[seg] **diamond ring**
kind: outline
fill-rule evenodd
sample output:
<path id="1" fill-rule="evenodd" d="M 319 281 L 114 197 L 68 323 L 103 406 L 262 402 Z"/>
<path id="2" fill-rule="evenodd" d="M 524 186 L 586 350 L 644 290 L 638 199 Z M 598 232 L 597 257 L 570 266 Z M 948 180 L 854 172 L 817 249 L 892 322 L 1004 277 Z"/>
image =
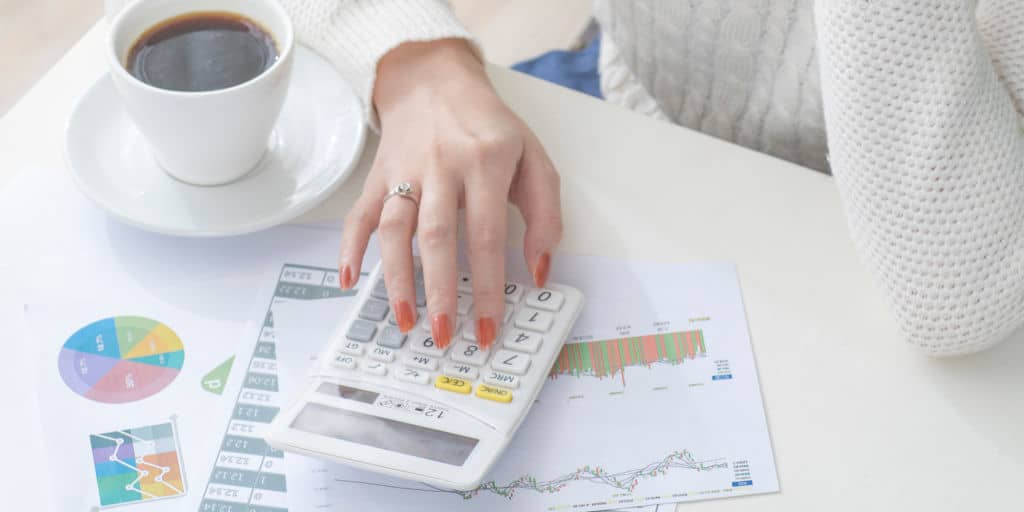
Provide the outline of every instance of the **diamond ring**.
<path id="1" fill-rule="evenodd" d="M 408 182 L 402 182 L 395 186 L 390 191 L 385 197 L 383 201 L 385 202 L 392 197 L 399 196 L 412 201 L 418 208 L 419 201 L 413 191 L 413 186 Z"/>

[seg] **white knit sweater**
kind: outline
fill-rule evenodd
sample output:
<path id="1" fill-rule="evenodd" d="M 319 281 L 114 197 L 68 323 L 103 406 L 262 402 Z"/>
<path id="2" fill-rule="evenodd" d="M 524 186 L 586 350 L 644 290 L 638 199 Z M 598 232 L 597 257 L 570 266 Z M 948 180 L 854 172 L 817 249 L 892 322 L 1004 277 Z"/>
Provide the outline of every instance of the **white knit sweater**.
<path id="1" fill-rule="evenodd" d="M 845 204 L 852 236 L 889 298 L 906 340 L 934 356 L 975 352 L 1003 340 L 1024 321 L 1024 138 L 1019 124 L 1024 88 L 1024 0 L 930 0 L 596 0 L 595 13 L 603 27 L 602 90 L 610 101 L 817 169 L 826 169 L 826 128 L 828 161 Z M 469 36 L 442 0 L 280 0 L 292 14 L 301 39 L 332 60 L 364 100 L 371 122 L 376 120 L 370 102 L 378 58 L 404 41 Z"/>

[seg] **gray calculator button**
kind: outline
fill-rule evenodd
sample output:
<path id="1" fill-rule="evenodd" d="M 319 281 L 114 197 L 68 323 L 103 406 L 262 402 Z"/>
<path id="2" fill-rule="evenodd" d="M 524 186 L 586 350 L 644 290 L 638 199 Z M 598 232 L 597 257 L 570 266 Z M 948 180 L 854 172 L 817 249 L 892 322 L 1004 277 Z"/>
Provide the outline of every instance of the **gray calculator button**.
<path id="1" fill-rule="evenodd" d="M 385 283 L 383 278 L 378 280 L 375 284 L 371 294 L 372 297 L 377 299 L 386 301 L 388 298 L 388 296 Z"/>
<path id="2" fill-rule="evenodd" d="M 459 272 L 457 280 L 457 290 L 465 292 L 472 292 L 472 283 L 470 274 L 466 272 Z"/>
<path id="3" fill-rule="evenodd" d="M 388 313 L 389 307 L 387 303 L 383 301 L 375 300 L 370 299 L 364 303 L 359 313 L 359 317 L 367 320 L 376 321 L 384 320 Z"/>
<path id="4" fill-rule="evenodd" d="M 476 341 L 476 334 L 474 324 L 475 323 L 471 321 L 467 321 L 463 323 L 462 336 L 465 339 L 474 342 Z"/>
<path id="5" fill-rule="evenodd" d="M 418 307 L 422 307 L 426 306 L 426 295 L 424 282 L 420 281 L 415 281 L 416 304 Z"/>
<path id="6" fill-rule="evenodd" d="M 460 291 L 457 295 L 457 311 L 458 315 L 467 315 L 472 307 L 473 298 L 471 294 L 467 292 L 462 292 Z"/>
<path id="7" fill-rule="evenodd" d="M 397 326 L 397 321 L 394 314 L 394 313 L 393 309 L 388 315 L 387 317 L 388 323 L 392 326 Z"/>
<path id="8" fill-rule="evenodd" d="M 406 339 L 406 334 L 402 333 L 397 327 L 391 326 L 387 326 L 382 331 L 377 340 L 377 344 L 384 347 L 398 349 L 402 347 Z"/>
<path id="9" fill-rule="evenodd" d="M 374 323 L 358 319 L 353 321 L 346 334 L 347 338 L 355 341 L 368 342 L 372 340 L 376 330 L 376 326 Z"/>

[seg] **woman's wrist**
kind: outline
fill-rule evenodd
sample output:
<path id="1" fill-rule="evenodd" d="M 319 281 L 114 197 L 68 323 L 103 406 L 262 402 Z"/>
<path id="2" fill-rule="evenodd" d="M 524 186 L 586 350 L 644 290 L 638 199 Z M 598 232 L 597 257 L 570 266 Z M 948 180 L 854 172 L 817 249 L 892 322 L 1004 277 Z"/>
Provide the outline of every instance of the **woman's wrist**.
<path id="1" fill-rule="evenodd" d="M 494 92 L 482 63 L 467 41 L 460 39 L 443 39 L 433 41 L 404 43 L 384 55 L 378 63 L 377 78 L 373 93 L 373 102 L 384 125 L 388 113 L 410 101 L 421 102 L 424 96 L 449 95 L 455 97 L 464 93 Z"/>

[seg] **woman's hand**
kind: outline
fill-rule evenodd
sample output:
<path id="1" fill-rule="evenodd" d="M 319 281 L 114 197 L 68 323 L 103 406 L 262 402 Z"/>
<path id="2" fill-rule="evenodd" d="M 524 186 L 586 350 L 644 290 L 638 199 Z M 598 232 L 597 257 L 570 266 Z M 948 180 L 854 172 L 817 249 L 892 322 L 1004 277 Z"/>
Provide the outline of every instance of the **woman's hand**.
<path id="1" fill-rule="evenodd" d="M 387 291 L 399 328 L 407 333 L 417 321 L 411 240 L 417 231 L 432 335 L 440 348 L 451 343 L 457 311 L 457 211 L 466 208 L 467 245 L 473 289 L 473 311 L 477 340 L 484 349 L 493 343 L 504 314 L 505 252 L 508 201 L 516 205 L 527 223 L 523 254 L 537 286 L 545 285 L 551 256 L 562 235 L 558 174 L 534 134 L 497 96 L 484 72 L 484 67 L 465 41 L 452 39 L 422 43 L 407 43 L 386 54 L 380 62 L 373 100 L 380 115 L 382 134 L 378 152 L 361 195 L 346 218 L 339 264 L 342 288 L 351 288 L 358 279 L 362 260 L 370 235 L 378 229 Z M 384 198 L 395 185 L 409 182 L 419 203 L 400 197 Z"/>

